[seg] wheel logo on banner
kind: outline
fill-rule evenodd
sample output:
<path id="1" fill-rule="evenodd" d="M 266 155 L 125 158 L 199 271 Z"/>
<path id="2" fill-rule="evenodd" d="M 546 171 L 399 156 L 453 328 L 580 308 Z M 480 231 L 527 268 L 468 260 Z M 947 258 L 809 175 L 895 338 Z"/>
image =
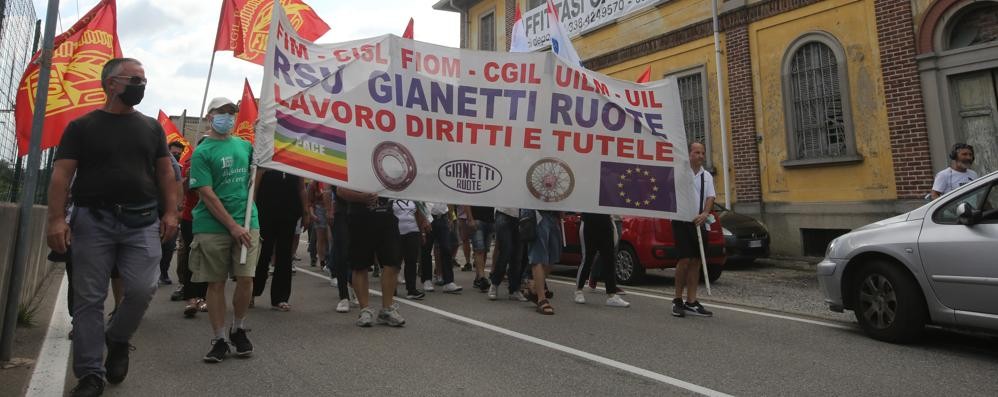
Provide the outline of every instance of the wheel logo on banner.
<path id="1" fill-rule="evenodd" d="M 417 173 L 416 163 L 414 157 L 408 149 L 398 143 L 387 141 L 379 144 L 374 148 L 372 158 L 372 166 L 378 179 L 386 189 L 394 191 L 401 191 L 405 189 L 415 180 Z"/>
<path id="2" fill-rule="evenodd" d="M 574 189 L 575 180 L 573 171 L 569 168 L 568 164 L 560 160 L 548 157 L 537 161 L 527 170 L 526 181 L 529 192 L 536 198 L 545 202 L 556 202 L 561 201 L 568 197 Z"/>

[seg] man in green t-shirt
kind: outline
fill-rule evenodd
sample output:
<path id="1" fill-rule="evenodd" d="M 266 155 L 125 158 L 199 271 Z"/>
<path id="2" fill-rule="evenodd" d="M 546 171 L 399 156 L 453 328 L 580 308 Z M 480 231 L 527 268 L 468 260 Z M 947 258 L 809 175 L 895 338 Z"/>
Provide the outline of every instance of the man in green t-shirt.
<path id="1" fill-rule="evenodd" d="M 259 226 L 255 204 L 252 209 L 249 229 L 243 227 L 249 191 L 252 144 L 232 135 L 236 105 L 226 98 L 215 98 L 210 103 L 206 120 L 211 126 L 204 141 L 198 146 L 191 159 L 190 189 L 198 192 L 201 200 L 193 210 L 193 238 L 189 262 L 193 274 L 192 282 L 208 282 L 207 299 L 209 317 L 213 332 L 212 348 L 203 361 L 210 363 L 220 363 L 231 350 L 225 338 L 225 316 L 226 310 L 225 283 L 230 273 L 237 278 L 233 301 L 234 320 L 229 330 L 229 340 L 234 346 L 238 356 L 252 355 L 253 347 L 246 334 L 244 321 L 251 298 L 255 272 L 259 254 Z M 240 263 L 242 246 L 248 249 L 247 261 Z"/>

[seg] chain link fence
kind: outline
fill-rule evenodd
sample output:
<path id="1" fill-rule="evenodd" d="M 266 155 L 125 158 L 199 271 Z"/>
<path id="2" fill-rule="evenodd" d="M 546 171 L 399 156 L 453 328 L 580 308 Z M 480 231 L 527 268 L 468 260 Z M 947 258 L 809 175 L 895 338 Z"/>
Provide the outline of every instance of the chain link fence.
<path id="1" fill-rule="evenodd" d="M 0 202 L 11 202 L 19 199 L 24 180 L 26 156 L 18 156 L 14 111 L 15 101 L 21 77 L 38 45 L 40 23 L 31 0 L 0 0 Z M 34 202 L 43 203 L 48 200 L 45 196 L 54 150 L 43 151 L 42 168 L 39 181 L 38 190 L 34 196 Z"/>

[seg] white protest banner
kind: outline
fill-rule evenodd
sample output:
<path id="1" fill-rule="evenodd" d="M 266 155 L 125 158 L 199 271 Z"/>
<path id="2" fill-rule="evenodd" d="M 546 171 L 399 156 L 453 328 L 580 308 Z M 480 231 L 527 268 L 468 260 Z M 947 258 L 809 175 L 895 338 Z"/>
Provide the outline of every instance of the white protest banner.
<path id="1" fill-rule="evenodd" d="M 555 6 L 561 22 L 569 37 L 574 38 L 586 32 L 591 31 L 641 10 L 663 3 L 668 0 L 554 0 Z M 529 52 L 550 46 L 550 26 L 546 13 L 546 5 L 542 4 L 526 12 L 523 16 Z"/>
<path id="2" fill-rule="evenodd" d="M 676 82 L 674 78 L 643 85 L 622 81 L 562 63 L 552 53 L 506 53 L 473 51 L 432 45 L 390 35 L 338 44 L 314 44 L 296 36 L 279 6 L 275 11 L 267 51 L 255 150 L 259 165 L 386 197 L 459 204 L 591 212 L 641 216 L 692 219 L 696 210 Z"/>

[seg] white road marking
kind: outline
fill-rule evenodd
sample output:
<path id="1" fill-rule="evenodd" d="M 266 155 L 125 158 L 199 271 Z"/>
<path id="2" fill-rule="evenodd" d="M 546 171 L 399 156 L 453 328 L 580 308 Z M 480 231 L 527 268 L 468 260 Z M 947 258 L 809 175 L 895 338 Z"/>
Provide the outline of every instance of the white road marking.
<path id="1" fill-rule="evenodd" d="M 724 397 L 730 395 L 658 373 L 608 358 L 514 331 L 460 315 L 408 300 L 397 298 L 396 302 L 407 305 L 488 330 L 575 356 L 640 376 L 706 396 Z M 298 271 L 322 279 L 329 280 L 328 276 L 301 269 Z M 382 295 L 377 290 L 369 289 L 372 295 Z"/>
<path id="2" fill-rule="evenodd" d="M 715 303 L 711 303 L 709 307 L 755 315 L 786 320 L 838 329 L 851 330 L 857 329 L 857 327 L 848 325 L 825 321 L 815 320 L 791 316 L 765 312 L 731 306 Z M 672 298 L 629 290 L 626 292 L 630 296 L 640 296 L 653 299 L 671 302 Z M 570 282 L 549 278 L 548 281 L 554 283 L 566 285 L 575 286 L 575 282 Z M 598 288 L 605 292 L 605 288 Z"/>
<path id="3" fill-rule="evenodd" d="M 64 274 L 43 344 L 27 390 L 26 397 L 61 396 L 65 393 L 65 382 L 68 362 L 70 354 L 71 340 L 68 339 L 68 334 L 72 328 L 67 305 L 68 275 Z"/>

